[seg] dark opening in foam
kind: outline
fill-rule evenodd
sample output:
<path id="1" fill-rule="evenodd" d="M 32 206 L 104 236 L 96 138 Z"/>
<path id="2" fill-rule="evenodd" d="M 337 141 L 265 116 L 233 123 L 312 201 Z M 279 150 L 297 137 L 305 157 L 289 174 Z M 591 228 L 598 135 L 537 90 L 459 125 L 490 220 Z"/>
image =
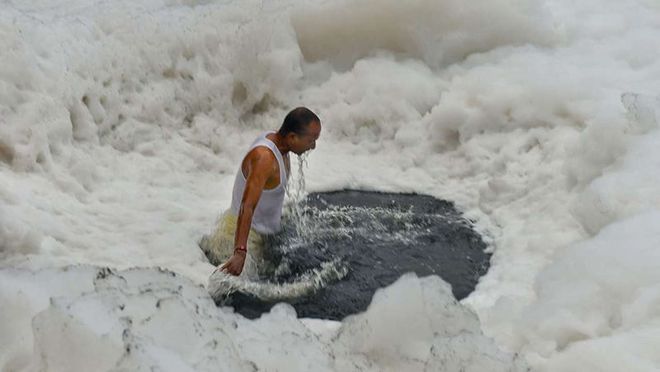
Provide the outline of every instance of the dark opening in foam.
<path id="1" fill-rule="evenodd" d="M 308 317 L 339 320 L 348 315 L 364 311 L 369 304 L 375 291 L 392 283 L 404 273 L 414 272 L 419 276 L 438 275 L 452 285 L 453 294 L 460 300 L 473 291 L 480 277 L 488 271 L 490 254 L 484 252 L 486 245 L 471 225 L 454 207 L 452 203 L 424 195 L 387 193 L 347 190 L 324 193 L 311 193 L 298 207 L 297 213 L 285 214 L 282 232 L 268 239 L 266 250 L 273 269 L 261 280 L 284 285 L 303 280 L 315 280 L 315 292 L 296 298 L 284 299 L 295 308 L 299 317 Z M 276 302 L 264 301 L 254 296 L 238 291 L 220 301 L 246 317 L 254 318 L 269 310 Z M 313 273 L 327 270 L 329 265 L 340 274 L 329 281 Z"/>

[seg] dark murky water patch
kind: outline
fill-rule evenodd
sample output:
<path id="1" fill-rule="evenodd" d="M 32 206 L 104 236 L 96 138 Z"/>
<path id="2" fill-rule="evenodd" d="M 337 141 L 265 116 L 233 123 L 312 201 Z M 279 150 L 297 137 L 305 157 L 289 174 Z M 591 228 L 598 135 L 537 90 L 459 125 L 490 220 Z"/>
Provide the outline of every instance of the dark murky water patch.
<path id="1" fill-rule="evenodd" d="M 376 289 L 388 286 L 406 272 L 414 272 L 419 276 L 438 275 L 451 284 L 456 299 L 462 299 L 474 290 L 480 276 L 486 273 L 489 266 L 490 254 L 485 253 L 486 244 L 471 226 L 449 202 L 422 195 L 351 191 L 310 194 L 295 213 L 289 213 L 296 221 L 285 217 L 283 232 L 268 240 L 269 261 L 273 263 L 273 270 L 261 279 L 274 283 L 284 284 L 309 279 L 309 274 L 329 265 L 343 273 L 340 280 L 329 283 L 318 283 L 319 290 L 306 296 L 285 300 L 293 305 L 300 317 L 307 317 L 339 320 L 348 315 L 365 311 Z M 231 306 L 246 317 L 255 318 L 268 311 L 275 303 L 260 300 L 250 295 L 235 292 L 222 304 Z"/>

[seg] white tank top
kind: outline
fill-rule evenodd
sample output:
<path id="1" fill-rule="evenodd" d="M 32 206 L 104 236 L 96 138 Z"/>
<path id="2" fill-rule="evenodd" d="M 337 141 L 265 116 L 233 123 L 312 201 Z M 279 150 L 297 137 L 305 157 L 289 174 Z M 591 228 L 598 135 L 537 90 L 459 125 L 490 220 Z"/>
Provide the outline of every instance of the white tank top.
<path id="1" fill-rule="evenodd" d="M 260 135 L 252 144 L 246 154 L 255 148 L 261 146 L 269 148 L 276 158 L 278 163 L 280 175 L 280 183 L 275 189 L 264 189 L 254 211 L 251 227 L 256 231 L 262 234 L 272 234 L 280 230 L 282 210 L 285 194 L 285 186 L 287 182 L 287 173 L 286 168 L 282 154 L 273 142 L 265 137 L 269 134 L 275 132 L 267 132 Z M 231 208 L 232 213 L 238 216 L 242 199 L 246 184 L 246 179 L 242 171 L 242 164 L 245 157 L 243 157 L 236 176 L 233 189 Z"/>

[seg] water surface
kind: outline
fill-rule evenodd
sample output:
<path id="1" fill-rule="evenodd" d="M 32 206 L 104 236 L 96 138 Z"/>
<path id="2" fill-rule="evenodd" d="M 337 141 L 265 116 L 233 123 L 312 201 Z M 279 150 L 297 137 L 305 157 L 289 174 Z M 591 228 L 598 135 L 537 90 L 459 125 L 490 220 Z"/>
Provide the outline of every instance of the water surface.
<path id="1" fill-rule="evenodd" d="M 314 280 L 317 289 L 311 294 L 284 300 L 294 306 L 299 316 L 338 320 L 348 315 L 364 311 L 370 302 L 375 291 L 392 283 L 404 273 L 414 272 L 419 276 L 438 275 L 452 285 L 452 290 L 457 299 L 462 299 L 473 291 L 478 280 L 488 269 L 490 254 L 483 252 L 487 245 L 450 202 L 423 195 L 386 193 L 346 190 L 333 192 L 310 194 L 295 211 L 285 214 L 282 232 L 268 240 L 269 261 L 273 263 L 273 270 L 264 276 L 262 280 L 282 284 Z M 254 318 L 267 311 L 278 301 L 265 301 L 244 293 L 236 292 L 222 302 L 247 317 Z M 321 277 L 314 273 L 327 272 L 330 266 L 335 275 Z"/>

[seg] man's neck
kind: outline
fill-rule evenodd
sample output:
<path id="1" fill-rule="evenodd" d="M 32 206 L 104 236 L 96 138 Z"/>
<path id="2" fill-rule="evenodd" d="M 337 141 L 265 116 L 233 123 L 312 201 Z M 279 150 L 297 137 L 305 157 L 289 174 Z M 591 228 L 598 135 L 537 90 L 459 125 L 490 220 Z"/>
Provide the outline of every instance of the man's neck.
<path id="1" fill-rule="evenodd" d="M 267 138 L 271 140 L 276 146 L 282 155 L 285 155 L 290 151 L 288 147 L 285 142 L 283 137 L 279 135 L 280 134 L 276 132 L 267 136 Z"/>

